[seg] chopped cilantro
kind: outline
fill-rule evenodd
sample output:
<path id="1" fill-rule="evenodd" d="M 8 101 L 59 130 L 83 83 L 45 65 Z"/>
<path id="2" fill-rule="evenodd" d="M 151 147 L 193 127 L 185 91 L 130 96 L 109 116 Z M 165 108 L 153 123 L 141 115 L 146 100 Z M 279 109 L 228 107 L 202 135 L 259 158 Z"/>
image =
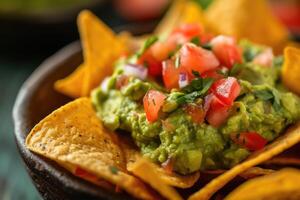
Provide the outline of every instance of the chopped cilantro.
<path id="1" fill-rule="evenodd" d="M 208 43 L 206 44 L 202 44 L 201 47 L 208 50 L 212 50 L 212 45 Z"/>
<path id="2" fill-rule="evenodd" d="M 110 166 L 109 168 L 111 173 L 114 174 L 118 174 L 118 170 L 119 171 L 117 167 L 113 166 Z"/>
<path id="3" fill-rule="evenodd" d="M 192 70 L 192 73 L 194 76 L 199 78 L 200 77 L 200 73 L 198 71 Z"/>
<path id="4" fill-rule="evenodd" d="M 168 59 L 169 58 L 173 57 L 182 46 L 182 44 L 181 46 L 180 44 L 176 46 L 175 50 L 171 51 L 168 55 Z"/>
<path id="5" fill-rule="evenodd" d="M 254 92 L 254 95 L 259 98 L 265 101 L 271 101 L 275 110 L 280 110 L 280 106 L 281 108 L 279 93 L 277 91 L 272 89 L 268 90 L 267 89 L 265 90 L 259 90 Z"/>
<path id="6" fill-rule="evenodd" d="M 192 82 L 181 90 L 184 92 L 185 92 L 185 94 L 181 96 L 178 97 L 176 101 L 178 104 L 191 103 L 195 101 L 196 99 L 205 95 L 211 86 L 214 80 L 211 78 L 204 78 L 204 79 L 199 76 L 200 77 L 198 77 L 191 81 Z"/>
<path id="7" fill-rule="evenodd" d="M 198 36 L 194 37 L 189 41 L 192 43 L 198 46 L 200 46 L 200 40 Z"/>
<path id="8" fill-rule="evenodd" d="M 158 41 L 158 37 L 157 36 L 154 36 L 150 37 L 146 40 L 144 44 L 141 48 L 136 54 L 137 58 L 141 57 L 146 50 L 151 47 L 154 43 Z"/>
<path id="9" fill-rule="evenodd" d="M 242 64 L 236 64 L 238 63 L 234 64 L 232 68 L 229 70 L 228 75 L 230 76 L 234 76 L 238 75 L 241 70 L 242 70 L 243 66 Z"/>

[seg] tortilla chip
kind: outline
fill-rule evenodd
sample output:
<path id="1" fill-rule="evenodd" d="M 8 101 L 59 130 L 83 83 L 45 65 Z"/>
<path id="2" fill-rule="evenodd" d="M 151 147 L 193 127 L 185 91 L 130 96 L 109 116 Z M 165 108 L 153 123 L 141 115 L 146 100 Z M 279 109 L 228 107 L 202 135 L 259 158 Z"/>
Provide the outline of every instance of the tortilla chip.
<path id="1" fill-rule="evenodd" d="M 83 96 L 87 96 L 90 94 L 91 90 L 98 86 L 103 79 L 107 76 L 111 74 L 113 70 L 112 66 L 115 60 L 127 51 L 126 47 L 123 41 L 118 38 L 113 31 L 94 15 L 88 10 L 84 10 L 79 14 L 78 18 L 78 22 L 79 30 L 81 38 L 83 50 L 84 64 L 82 65 L 68 77 L 62 80 L 56 82 L 55 87 L 58 91 L 75 98 Z"/>
<path id="2" fill-rule="evenodd" d="M 256 152 L 251 155 L 247 160 L 236 166 L 232 168 L 223 174 L 219 176 L 210 182 L 204 187 L 189 197 L 189 200 L 206 200 L 210 198 L 213 194 L 238 175 L 242 173 L 246 170 L 261 163 L 262 163 L 296 144 L 296 143 L 300 141 L 300 123 L 295 126 L 287 130 L 287 132 L 275 141 L 268 145 L 262 150 Z"/>
<path id="3" fill-rule="evenodd" d="M 289 88 L 292 91 L 300 95 L 300 49 L 292 47 L 286 47 L 284 51 L 284 64 L 282 70 L 282 80 L 285 86 Z"/>
<path id="4" fill-rule="evenodd" d="M 196 183 L 200 176 L 200 173 L 198 172 L 188 175 L 180 175 L 174 172 L 175 173 L 168 173 L 161 167 L 155 164 L 154 164 L 150 167 L 152 167 L 165 184 L 176 187 L 181 188 L 187 188 L 191 187 Z M 122 141 L 122 148 L 126 156 L 127 168 L 128 171 L 132 172 L 132 166 L 136 164 L 141 158 L 142 160 L 142 156 L 138 150 L 132 147 L 134 145 L 131 145 L 125 144 L 123 138 Z"/>
<path id="5" fill-rule="evenodd" d="M 134 197 L 142 199 L 156 199 L 151 189 L 147 187 L 144 183 L 135 177 L 126 173 L 125 159 L 120 148 L 116 143 L 113 133 L 108 133 L 103 127 L 102 123 L 98 118 L 89 98 L 80 98 L 60 108 L 49 115 L 34 127 L 26 139 L 26 144 L 27 148 L 34 152 L 60 163 L 64 163 L 64 166 L 76 166 L 102 179 L 115 184 L 126 191 Z"/>
<path id="6" fill-rule="evenodd" d="M 173 30 L 175 27 L 181 24 L 190 23 L 197 23 L 201 25 L 201 27 L 204 23 L 204 18 L 201 7 L 195 2 L 190 0 L 175 0 L 169 9 L 169 10 L 156 28 L 154 32 L 155 35 L 158 35 L 164 37 L 168 36 Z"/>
<path id="7" fill-rule="evenodd" d="M 276 171 L 271 169 L 266 169 L 259 167 L 252 167 L 239 174 L 239 176 L 243 178 L 248 179 L 259 176 L 270 174 Z M 218 169 L 220 170 L 208 170 L 203 172 L 204 174 L 215 175 L 219 175 L 224 173 L 228 170 L 224 170 Z"/>
<path id="8" fill-rule="evenodd" d="M 266 169 L 259 167 L 253 167 L 249 169 L 238 175 L 244 178 L 245 179 L 249 179 L 260 176 L 272 174 L 272 173 L 276 172 L 276 170 L 270 169 Z"/>
<path id="9" fill-rule="evenodd" d="M 128 170 L 141 179 L 150 185 L 156 190 L 159 191 L 160 194 L 167 199 L 172 200 L 181 200 L 183 199 L 174 188 L 166 184 L 160 176 L 156 169 L 157 168 L 153 163 L 149 161 L 144 158 L 139 158 L 136 162 L 129 165 Z"/>
<path id="10" fill-rule="evenodd" d="M 174 0 L 172 3 L 172 4 L 168 11 L 165 15 L 164 17 L 157 26 L 153 33 L 156 35 L 160 35 L 167 36 L 173 31 L 174 27 L 176 27 L 178 23 L 180 16 L 183 11 L 185 7 L 186 0 Z"/>
<path id="11" fill-rule="evenodd" d="M 123 42 L 124 46 L 126 46 L 129 54 L 133 53 L 139 50 L 140 48 L 144 43 L 151 35 L 147 34 L 146 34 L 139 36 L 133 36 L 131 33 L 126 31 L 123 31 L 119 33 L 117 37 L 118 37 L 119 41 Z"/>
<path id="12" fill-rule="evenodd" d="M 259 177 L 246 182 L 240 186 L 228 195 L 225 200 L 262 200 L 270 199 L 277 200 L 283 199 L 296 200 L 300 199 L 300 186 L 299 182 L 300 178 L 300 170 L 286 168 L 270 175 Z"/>
<path id="13" fill-rule="evenodd" d="M 300 157 L 276 157 L 274 158 L 273 158 L 263 163 L 263 164 L 268 165 L 278 165 L 282 166 L 280 165 L 287 166 L 298 166 L 299 168 L 300 164 Z"/>
<path id="14" fill-rule="evenodd" d="M 205 12 L 205 17 L 207 24 L 207 28 L 217 34 L 222 34 L 235 36 L 238 39 L 248 38 L 254 42 L 267 45 L 277 49 L 277 48 L 281 48 L 284 43 L 288 40 L 288 31 L 279 21 L 272 13 L 270 9 L 266 0 L 233 0 L 215 0 Z"/>
<path id="15" fill-rule="evenodd" d="M 194 1 L 187 1 L 185 5 L 184 9 L 181 15 L 179 20 L 179 24 L 188 23 L 197 23 L 201 25 L 202 27 L 205 23 L 205 20 L 202 9 L 201 8 L 198 3 L 197 3 Z"/>
<path id="16" fill-rule="evenodd" d="M 82 41 L 84 61 L 87 66 L 86 74 L 83 85 L 84 88 L 82 96 L 87 96 L 90 94 L 91 90 L 98 86 L 102 80 L 113 72 L 113 68 L 112 66 L 115 60 L 123 54 L 127 50 L 123 42 L 119 41 L 117 37 L 113 31 L 94 15 L 88 10 L 84 10 L 79 14 L 78 19 L 78 24 L 80 36 Z"/>
<path id="17" fill-rule="evenodd" d="M 73 98 L 77 98 L 81 97 L 83 88 L 82 86 L 82 82 L 85 75 L 86 67 L 84 64 L 82 64 L 69 76 L 61 80 L 56 81 L 54 85 L 54 88 L 59 92 L 65 95 L 69 96 Z"/>
<path id="18" fill-rule="evenodd" d="M 114 191 L 115 190 L 115 186 L 107 181 L 104 180 L 100 178 L 95 175 L 88 172 L 82 169 L 81 168 L 71 164 L 62 162 L 58 162 L 60 166 L 61 166 L 66 169 L 73 174 L 73 175 L 85 180 L 103 188 L 110 191 Z"/>

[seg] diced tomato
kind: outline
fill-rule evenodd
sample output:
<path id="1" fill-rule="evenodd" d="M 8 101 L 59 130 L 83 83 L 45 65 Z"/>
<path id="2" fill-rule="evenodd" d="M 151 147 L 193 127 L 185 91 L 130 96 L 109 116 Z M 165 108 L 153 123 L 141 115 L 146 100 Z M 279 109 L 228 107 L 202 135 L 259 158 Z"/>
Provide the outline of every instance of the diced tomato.
<path id="1" fill-rule="evenodd" d="M 201 74 L 201 77 L 204 78 L 212 78 L 216 80 L 218 80 L 224 78 L 224 75 L 223 75 L 217 71 L 220 70 L 221 72 L 222 68 L 218 67 L 218 68 L 208 71 L 205 72 Z"/>
<path id="2" fill-rule="evenodd" d="M 170 158 L 168 158 L 165 162 L 161 164 L 162 168 L 169 174 L 172 174 L 174 169 L 173 170 L 174 166 L 174 159 Z"/>
<path id="3" fill-rule="evenodd" d="M 254 58 L 253 63 L 257 64 L 262 66 L 271 67 L 273 63 L 274 56 L 273 52 L 271 48 L 267 48 L 267 49 L 263 51 L 263 52 L 259 54 Z"/>
<path id="4" fill-rule="evenodd" d="M 89 180 L 93 181 L 97 180 L 97 177 L 94 175 L 79 167 L 76 167 L 74 174 L 79 177 Z"/>
<path id="5" fill-rule="evenodd" d="M 233 102 L 238 96 L 240 93 L 241 88 L 236 78 L 232 77 L 227 77 L 229 78 L 225 78 L 215 81 L 211 87 L 210 91 L 223 103 L 231 106 Z"/>
<path id="6" fill-rule="evenodd" d="M 178 82 L 179 80 L 180 69 L 175 67 L 174 61 L 172 60 L 167 60 L 163 62 L 163 68 L 162 72 L 164 84 L 167 89 L 171 90 L 173 88 L 179 88 Z"/>
<path id="7" fill-rule="evenodd" d="M 255 132 L 242 132 L 244 133 L 237 134 L 233 134 L 231 137 L 233 141 L 239 145 L 244 147 L 251 151 L 255 151 L 264 148 L 268 141 L 259 134 Z"/>
<path id="8" fill-rule="evenodd" d="M 233 37 L 225 36 L 224 36 L 220 35 L 222 36 L 218 36 L 211 40 L 212 49 L 214 53 L 217 57 L 221 63 L 223 65 L 229 68 L 230 69 L 234 64 L 243 62 L 242 61 L 242 52 L 241 50 L 236 43 L 235 39 Z"/>
<path id="9" fill-rule="evenodd" d="M 192 104 L 187 104 L 184 108 L 184 109 L 187 113 L 188 114 L 190 115 L 193 121 L 194 122 L 200 124 L 204 122 L 205 116 L 205 111 L 202 105 Z"/>
<path id="10" fill-rule="evenodd" d="M 206 101 L 210 102 L 208 112 L 207 110 L 206 119 L 209 124 L 215 127 L 219 127 L 220 126 L 225 122 L 229 115 L 229 111 L 231 107 L 231 105 L 224 104 L 223 102 L 218 99 L 215 95 L 211 94 L 212 95 L 205 99 Z M 207 105 L 206 106 L 207 108 Z"/>
<path id="11" fill-rule="evenodd" d="M 161 76 L 162 72 L 162 64 L 160 60 L 155 59 L 151 52 L 151 51 L 148 50 L 142 55 L 138 61 L 138 65 L 139 64 L 145 65 L 148 69 L 148 73 L 149 75 L 154 77 Z"/>
<path id="12" fill-rule="evenodd" d="M 186 44 L 184 44 L 180 51 L 180 59 L 181 67 L 185 69 L 192 75 L 192 71 L 198 71 L 200 74 L 214 69 L 218 67 L 219 66 L 219 62 L 215 56 L 211 51 L 209 51 L 190 43 Z"/>
<path id="13" fill-rule="evenodd" d="M 176 43 L 168 41 L 164 42 L 157 42 L 150 47 L 151 49 L 152 54 L 155 59 L 159 61 L 162 61 L 168 58 L 170 53 L 176 48 Z"/>
<path id="14" fill-rule="evenodd" d="M 201 36 L 202 35 L 204 31 L 203 32 L 203 27 L 198 24 L 194 23 L 189 23 L 191 24 L 184 24 L 174 29 L 175 30 L 171 33 L 174 34 L 182 34 L 186 37 L 190 39 L 197 36 Z"/>
<path id="15" fill-rule="evenodd" d="M 172 37 L 176 36 L 179 44 L 182 44 L 186 42 L 189 42 L 192 38 L 197 37 L 198 37 L 201 43 L 201 44 L 205 44 L 209 42 L 213 37 L 213 35 L 209 33 L 205 33 L 203 27 L 200 25 L 196 23 L 190 23 L 188 24 L 184 24 L 176 28 L 172 33 L 170 37 Z"/>
<path id="16" fill-rule="evenodd" d="M 146 94 L 143 99 L 144 110 L 145 110 L 147 120 L 150 122 L 155 122 L 158 118 L 159 112 L 164 103 L 166 97 L 167 96 L 162 93 L 156 90 L 149 90 Z"/>

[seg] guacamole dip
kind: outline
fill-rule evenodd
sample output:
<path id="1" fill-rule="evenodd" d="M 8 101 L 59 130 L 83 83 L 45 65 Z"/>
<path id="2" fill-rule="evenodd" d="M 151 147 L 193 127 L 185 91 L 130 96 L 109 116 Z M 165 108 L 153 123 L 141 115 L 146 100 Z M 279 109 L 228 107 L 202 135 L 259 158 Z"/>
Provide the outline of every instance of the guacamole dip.
<path id="1" fill-rule="evenodd" d="M 300 101 L 297 96 L 287 91 L 280 83 L 279 72 L 283 61 L 281 57 L 275 57 L 270 48 L 252 44 L 246 41 L 236 42 L 234 38 L 226 36 L 219 36 L 210 38 L 196 25 L 191 24 L 178 27 L 167 39 L 149 38 L 137 53 L 120 59 L 115 66 L 115 70 L 112 76 L 106 78 L 103 82 L 92 94 L 92 100 L 105 126 L 112 130 L 125 130 L 119 134 L 130 133 L 133 139 L 143 155 L 167 168 L 182 174 L 188 174 L 198 170 L 219 169 L 230 168 L 245 159 L 252 152 L 260 149 L 280 135 L 285 128 L 299 119 L 300 115 Z"/>

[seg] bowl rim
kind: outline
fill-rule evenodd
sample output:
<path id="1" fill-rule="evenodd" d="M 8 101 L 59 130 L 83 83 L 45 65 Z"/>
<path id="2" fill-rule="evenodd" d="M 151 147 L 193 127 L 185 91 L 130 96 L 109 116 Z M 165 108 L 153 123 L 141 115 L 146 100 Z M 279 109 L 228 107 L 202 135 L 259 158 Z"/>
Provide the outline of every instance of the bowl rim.
<path id="1" fill-rule="evenodd" d="M 28 159 L 34 162 L 34 168 L 40 171 L 44 171 L 49 174 L 57 181 L 63 184 L 65 188 L 74 191 L 91 196 L 98 199 L 128 199 L 128 195 L 114 193 L 92 184 L 71 174 L 71 173 L 61 167 L 49 159 L 45 158 L 30 151 L 25 146 L 25 142 L 27 134 L 25 131 L 31 129 L 25 121 L 26 115 L 29 111 L 26 107 L 30 101 L 28 101 L 32 96 L 38 87 L 39 83 L 51 73 L 58 69 L 65 61 L 82 52 L 81 46 L 79 41 L 75 41 L 60 50 L 45 60 L 26 80 L 21 87 L 17 95 L 13 108 L 12 115 L 14 123 L 14 135 L 18 150 L 21 156 L 28 173 L 30 174 Z M 34 184 L 37 189 L 36 183 Z"/>

